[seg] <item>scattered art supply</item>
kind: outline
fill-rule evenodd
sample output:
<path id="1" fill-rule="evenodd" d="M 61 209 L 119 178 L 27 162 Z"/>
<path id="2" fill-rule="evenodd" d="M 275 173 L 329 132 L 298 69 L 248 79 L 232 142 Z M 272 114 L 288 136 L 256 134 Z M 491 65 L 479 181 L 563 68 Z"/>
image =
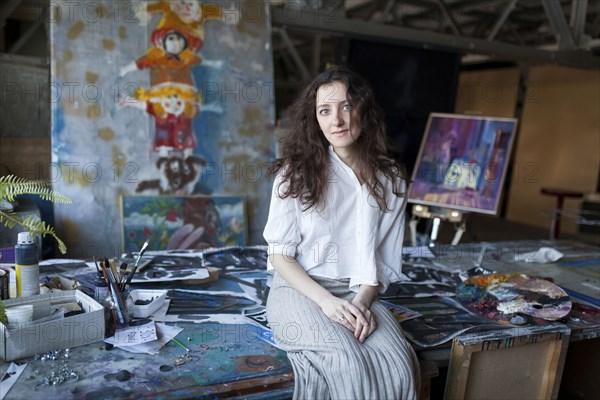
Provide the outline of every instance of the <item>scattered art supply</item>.
<path id="1" fill-rule="evenodd" d="M 203 266 L 200 258 L 196 257 L 177 256 L 164 254 L 166 255 L 155 255 L 152 261 L 142 271 L 138 268 L 137 273 L 131 275 L 131 283 L 159 282 L 189 280 L 201 280 L 209 277 L 208 270 Z"/>
<path id="2" fill-rule="evenodd" d="M 230 247 L 214 249 L 208 249 L 202 252 L 201 256 L 204 266 L 209 267 L 217 268 L 231 276 L 231 275 L 252 272 L 266 271 L 267 261 L 267 246 L 230 246 Z"/>
<path id="3" fill-rule="evenodd" d="M 480 315 L 500 321 L 506 321 L 511 319 L 513 314 L 523 314 L 546 320 L 556 320 L 564 317 L 571 311 L 572 303 L 566 292 L 558 286 L 546 280 L 521 274 L 490 274 L 472 277 L 466 280 L 457 287 L 457 299 L 470 310 Z"/>
<path id="4" fill-rule="evenodd" d="M 29 304 L 14 306 L 5 308 L 7 318 L 9 325 L 14 325 L 28 322 L 32 321 L 34 310 L 33 305 Z"/>
<path id="5" fill-rule="evenodd" d="M 11 270 L 7 268 L 0 268 L 0 300 L 5 300 L 10 298 L 10 274 Z"/>
<path id="6" fill-rule="evenodd" d="M 402 264 L 402 272 L 410 281 L 401 281 L 397 284 L 428 285 L 432 284 L 435 285 L 442 285 L 450 287 L 455 287 L 460 281 L 459 274 L 457 273 L 449 272 L 434 268 L 430 268 L 423 265 L 417 265 L 407 262 Z"/>
<path id="7" fill-rule="evenodd" d="M 147 318 L 159 309 L 161 308 L 165 301 L 167 292 L 166 290 L 146 290 L 140 289 L 138 290 L 133 290 L 130 294 L 133 301 L 133 316 L 136 318 Z"/>
<path id="8" fill-rule="evenodd" d="M 402 329 L 409 340 L 418 346 L 424 348 L 440 345 L 465 332 L 471 330 L 479 329 L 500 328 L 502 325 L 494 321 L 483 318 L 476 314 L 470 312 L 453 299 L 441 297 L 442 298 L 425 298 L 403 299 L 402 306 L 422 315 L 420 317 L 404 321 L 402 324 Z"/>
<path id="9" fill-rule="evenodd" d="M 396 304 L 384 301 L 381 303 L 386 306 L 388 309 L 394 316 L 399 323 L 413 319 L 421 316 L 421 314 L 405 307 L 400 306 Z"/>
<path id="10" fill-rule="evenodd" d="M 147 324 L 130 326 L 122 329 L 118 329 L 112 337 L 105 339 L 105 342 L 113 345 L 117 347 L 124 347 L 141 344 L 157 340 L 158 339 L 156 329 L 156 324 L 152 321 L 145 323 Z"/>
<path id="11" fill-rule="evenodd" d="M 126 280 L 125 285 L 129 285 L 133 278 L 136 272 L 139 267 L 140 261 L 142 257 L 149 245 L 149 241 L 145 241 L 140 250 L 136 259 L 133 269 L 127 277 Z"/>
<path id="12" fill-rule="evenodd" d="M 541 247 L 539 250 L 527 253 L 521 254 L 517 254 L 514 256 L 514 260 L 523 262 L 532 263 L 552 263 L 557 261 L 564 257 L 562 253 L 553 248 L 547 247 Z"/>
<path id="13" fill-rule="evenodd" d="M 4 399 L 4 398 L 12 387 L 16 382 L 26 367 L 28 363 L 18 363 L 12 362 L 9 366 L 7 370 L 0 379 L 0 400 Z"/>
<path id="14" fill-rule="evenodd" d="M 31 236 L 29 232 L 19 232 L 18 237 L 17 244 L 15 248 L 16 278 L 17 290 L 17 297 L 25 297 L 40 294 L 39 275 L 39 250 L 36 238 Z"/>

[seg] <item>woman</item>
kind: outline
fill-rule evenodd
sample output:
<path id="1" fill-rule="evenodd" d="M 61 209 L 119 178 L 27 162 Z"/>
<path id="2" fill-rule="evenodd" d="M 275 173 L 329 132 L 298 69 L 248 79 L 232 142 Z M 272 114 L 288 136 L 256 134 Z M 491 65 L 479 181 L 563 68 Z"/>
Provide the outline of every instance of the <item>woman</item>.
<path id="1" fill-rule="evenodd" d="M 402 243 L 404 230 L 405 186 L 401 166 L 391 158 L 381 113 L 375 104 L 372 90 L 360 76 L 344 68 L 336 68 L 320 74 L 302 93 L 291 108 L 292 126 L 282 142 L 282 156 L 272 167 L 275 177 L 269 215 L 263 235 L 269 245 L 268 269 L 275 271 L 267 305 L 267 315 L 277 343 L 287 351 L 295 372 L 295 398 L 392 399 L 415 399 L 419 388 L 419 371 L 415 353 L 405 339 L 395 319 L 377 299 L 377 293 L 385 291 L 389 283 L 400 279 Z"/>

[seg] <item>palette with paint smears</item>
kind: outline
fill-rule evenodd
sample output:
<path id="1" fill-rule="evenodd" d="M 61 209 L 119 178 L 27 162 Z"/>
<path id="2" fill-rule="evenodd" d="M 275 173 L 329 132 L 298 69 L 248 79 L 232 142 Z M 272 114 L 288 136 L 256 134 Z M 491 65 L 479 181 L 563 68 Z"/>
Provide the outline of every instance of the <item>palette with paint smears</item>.
<path id="1" fill-rule="evenodd" d="M 491 274 L 472 277 L 459 284 L 457 288 L 457 299 L 470 310 L 487 317 L 498 320 L 505 319 L 507 315 L 519 313 L 547 320 L 555 320 L 565 317 L 571 310 L 572 304 L 568 295 L 563 289 L 553 283 L 543 279 L 532 277 L 522 274 Z"/>

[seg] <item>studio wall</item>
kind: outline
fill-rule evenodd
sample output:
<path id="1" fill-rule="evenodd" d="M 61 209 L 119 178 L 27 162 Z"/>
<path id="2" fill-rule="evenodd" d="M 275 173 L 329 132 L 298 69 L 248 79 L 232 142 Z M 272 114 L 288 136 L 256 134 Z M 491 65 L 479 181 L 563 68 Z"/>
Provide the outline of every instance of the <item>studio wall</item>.
<path id="1" fill-rule="evenodd" d="M 348 44 L 348 54 L 345 61 L 368 80 L 373 87 L 377 101 L 385 113 L 387 132 L 410 176 L 416 160 L 427 121 L 430 112 L 450 112 L 454 110 L 460 63 L 460 55 L 457 53 L 429 50 L 403 45 L 366 41 L 354 39 Z"/>
<path id="2" fill-rule="evenodd" d="M 515 117 L 519 85 L 519 70 L 516 68 L 504 68 L 500 69 L 492 69 L 469 71 L 462 71 L 460 75 L 455 108 L 455 112 L 461 114 L 468 114 L 509 118 Z"/>
<path id="3" fill-rule="evenodd" d="M 600 70 L 584 70 L 552 66 L 536 66 L 529 70 L 517 145 L 507 211 L 507 219 L 550 229 L 551 213 L 556 205 L 556 197 L 542 195 L 540 191 L 542 187 L 564 188 L 590 193 L 595 191 L 600 165 Z M 561 224 L 561 232 L 570 233 L 576 232 L 577 227 L 573 220 L 566 218 Z M 580 200 L 565 200 L 565 208 L 577 210 L 580 206 Z"/>

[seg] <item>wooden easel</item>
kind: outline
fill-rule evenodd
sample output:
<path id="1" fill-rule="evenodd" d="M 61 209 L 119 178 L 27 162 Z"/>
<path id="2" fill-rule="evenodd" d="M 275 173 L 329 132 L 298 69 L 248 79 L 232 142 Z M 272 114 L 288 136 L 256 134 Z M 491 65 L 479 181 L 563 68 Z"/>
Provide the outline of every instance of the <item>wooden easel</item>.
<path id="1" fill-rule="evenodd" d="M 458 210 L 426 206 L 418 204 L 412 206 L 412 214 L 409 226 L 412 246 L 417 246 L 417 225 L 420 219 L 422 218 L 431 220 L 432 224 L 428 245 L 430 247 L 434 247 L 436 244 L 439 231 L 439 227 L 442 221 L 452 222 L 456 224 L 455 234 L 450 244 L 454 245 L 458 244 L 463 234 L 466 230 L 466 222 L 464 218 L 464 212 Z"/>

